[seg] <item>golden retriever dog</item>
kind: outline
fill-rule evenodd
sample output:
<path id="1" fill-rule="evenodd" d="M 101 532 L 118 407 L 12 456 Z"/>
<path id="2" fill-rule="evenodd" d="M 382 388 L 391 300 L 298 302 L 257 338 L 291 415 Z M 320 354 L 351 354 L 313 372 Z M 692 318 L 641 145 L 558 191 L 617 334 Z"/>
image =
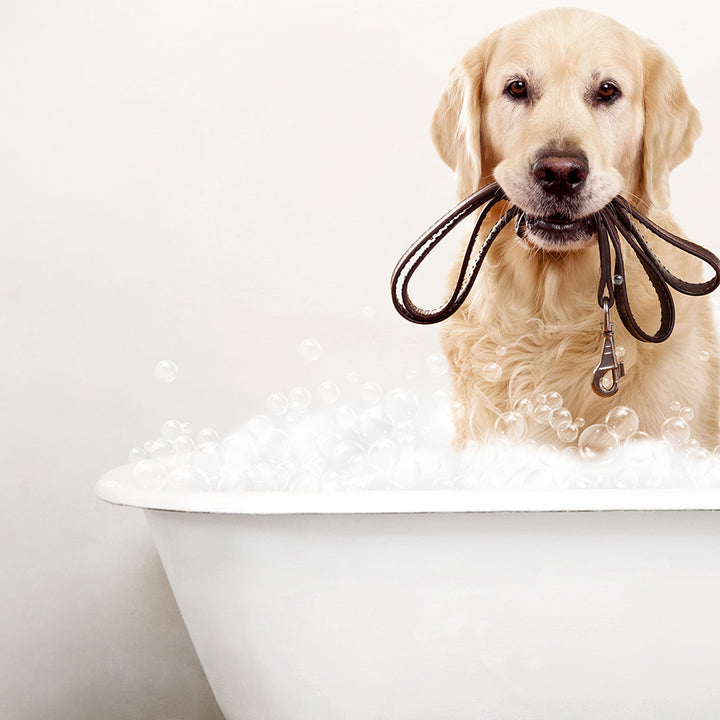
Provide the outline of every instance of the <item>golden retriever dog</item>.
<path id="1" fill-rule="evenodd" d="M 564 8 L 544 11 L 496 31 L 467 52 L 452 72 L 432 121 L 432 137 L 442 159 L 455 173 L 459 199 L 494 180 L 528 219 L 521 239 L 511 222 L 493 244 L 476 284 L 462 308 L 445 323 L 441 341 L 450 365 L 454 399 L 464 406 L 464 415 L 455 417 L 458 444 L 492 437 L 497 415 L 512 409 L 520 399 L 557 390 L 573 417 L 583 416 L 587 425 L 603 423 L 610 408 L 625 404 L 638 412 L 641 430 L 657 438 L 675 400 L 693 409 L 692 437 L 711 450 L 718 443 L 720 363 L 711 306 L 707 297 L 687 297 L 675 292 L 676 322 L 672 336 L 662 344 L 642 343 L 628 334 L 612 308 L 617 345 L 624 348 L 625 375 L 612 398 L 599 397 L 591 390 L 591 379 L 602 350 L 602 312 L 597 303 L 599 268 L 597 240 L 587 218 L 620 194 L 652 220 L 675 234 L 683 235 L 669 214 L 669 172 L 689 155 L 701 129 L 698 113 L 690 102 L 675 64 L 661 49 L 609 18 L 588 11 Z M 655 333 L 660 316 L 657 298 L 633 252 L 625 252 L 626 281 L 636 319 L 643 328 Z M 674 274 L 696 283 L 702 280 L 702 263 L 642 231 L 651 248 Z M 537 440 L 562 445 L 553 429 L 537 423 Z M 499 380 L 482 370 L 495 361 L 502 367 Z M 490 214 L 485 234 L 504 210 L 499 203 Z"/>

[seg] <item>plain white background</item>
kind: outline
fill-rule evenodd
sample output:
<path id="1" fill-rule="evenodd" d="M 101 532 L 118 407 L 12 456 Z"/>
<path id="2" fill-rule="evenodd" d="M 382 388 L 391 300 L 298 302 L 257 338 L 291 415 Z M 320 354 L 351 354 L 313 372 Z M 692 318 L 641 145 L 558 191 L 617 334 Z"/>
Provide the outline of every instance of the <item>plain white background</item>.
<path id="1" fill-rule="evenodd" d="M 225 432 L 261 408 L 268 393 L 357 369 L 365 378 L 392 384 L 436 348 L 436 329 L 410 326 L 393 315 L 387 281 L 397 258 L 414 237 L 455 202 L 453 179 L 428 140 L 429 120 L 452 65 L 469 46 L 501 24 L 545 6 L 531 2 L 294 1 L 7 1 L 0 5 L 0 234 L 0 310 L 3 476 L 1 540 L 0 647 L 0 716 L 13 720 L 207 720 L 219 718 L 157 558 L 140 511 L 103 505 L 93 497 L 93 484 L 102 472 L 126 461 L 128 448 L 157 436 L 164 420 L 175 418 Z M 705 3 L 607 1 L 580 4 L 609 14 L 665 47 L 677 61 L 706 127 L 693 158 L 674 174 L 674 213 L 689 237 L 716 249 L 715 172 L 720 155 L 717 18 Z M 317 378 L 297 359 L 297 344 L 304 337 L 317 337 L 326 350 Z M 177 362 L 179 375 L 170 385 L 156 382 L 153 367 L 162 358 Z M 376 307 L 375 318 L 365 319 L 362 308 Z"/>

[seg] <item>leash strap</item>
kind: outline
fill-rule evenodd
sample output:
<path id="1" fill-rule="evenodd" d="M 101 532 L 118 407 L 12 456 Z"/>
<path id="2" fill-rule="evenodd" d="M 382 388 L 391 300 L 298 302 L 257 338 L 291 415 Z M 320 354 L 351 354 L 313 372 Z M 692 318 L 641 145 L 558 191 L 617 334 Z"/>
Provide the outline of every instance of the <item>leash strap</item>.
<path id="1" fill-rule="evenodd" d="M 707 249 L 671 233 L 653 222 L 623 198 L 618 195 L 604 208 L 593 215 L 598 241 L 600 272 L 597 299 L 605 314 L 603 333 L 606 339 L 602 360 L 594 375 L 593 388 L 599 395 L 613 395 L 617 389 L 617 381 L 625 372 L 615 358 L 613 367 L 608 364 L 610 340 L 614 359 L 614 340 L 609 315 L 610 308 L 615 304 L 622 323 L 631 335 L 640 341 L 661 343 L 671 335 L 675 321 L 675 309 L 670 287 L 686 295 L 697 296 L 708 294 L 720 285 L 720 259 Z M 504 227 L 515 217 L 517 227 L 526 221 L 520 208 L 512 207 L 503 214 L 476 251 L 478 235 L 491 209 L 499 202 L 508 202 L 507 198 L 497 183 L 493 183 L 472 194 L 430 227 L 401 257 L 392 273 L 391 288 L 393 303 L 399 314 L 409 321 L 421 324 L 433 324 L 447 319 L 457 311 L 466 299 L 480 271 L 483 262 L 492 244 Z M 437 308 L 428 310 L 418 307 L 409 297 L 409 282 L 421 263 L 446 235 L 463 220 L 482 207 L 467 245 L 456 283 L 448 300 Z M 650 281 L 659 302 L 661 313 L 660 326 L 654 334 L 648 333 L 639 326 L 632 312 L 627 288 L 621 238 L 632 249 Z M 637 221 L 660 239 L 701 260 L 713 270 L 713 277 L 704 282 L 692 283 L 678 278 L 667 269 L 652 251 L 632 219 Z M 602 374 L 613 368 L 613 383 L 606 387 L 602 382 Z"/>

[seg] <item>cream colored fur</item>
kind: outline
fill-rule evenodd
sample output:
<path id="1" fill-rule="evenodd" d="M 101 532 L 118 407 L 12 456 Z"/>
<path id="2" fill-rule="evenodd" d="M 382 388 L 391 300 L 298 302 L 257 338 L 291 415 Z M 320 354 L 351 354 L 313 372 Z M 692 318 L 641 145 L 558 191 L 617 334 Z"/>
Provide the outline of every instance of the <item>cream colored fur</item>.
<path id="1" fill-rule="evenodd" d="M 588 215 L 620 192 L 649 217 L 672 232 L 683 235 L 669 215 L 669 172 L 689 155 L 701 129 L 697 110 L 690 104 L 676 66 L 660 49 L 609 18 L 582 10 L 558 9 L 546 11 L 496 31 L 468 52 L 454 70 L 433 119 L 432 135 L 440 156 L 455 171 L 459 199 L 496 178 L 514 203 L 523 207 L 531 162 L 538 150 L 549 145 L 581 147 L 590 165 Z M 603 421 L 610 407 L 627 404 L 639 413 L 640 429 L 656 437 L 674 399 L 693 408 L 692 435 L 711 450 L 718 442 L 720 357 L 709 300 L 674 293 L 677 321 L 671 338 L 660 344 L 642 343 L 630 337 L 613 311 L 617 345 L 625 348 L 625 374 L 617 394 L 609 399 L 596 396 L 589 385 L 602 348 L 601 315 L 596 296 L 600 270 L 596 242 L 563 253 L 549 252 L 531 241 L 520 240 L 509 225 L 495 242 L 469 299 L 444 326 L 443 345 L 451 367 L 454 396 L 465 408 L 464 417 L 456 417 L 457 443 L 491 436 L 497 415 L 510 409 L 521 398 L 556 389 L 573 415 L 585 417 L 587 425 Z M 641 267 L 630 250 L 625 253 L 628 291 L 633 312 L 642 328 L 654 333 L 659 324 L 658 302 Z M 646 234 L 650 246 L 675 275 L 693 281 L 702 279 L 701 263 Z M 587 101 L 587 86 L 609 76 L 622 86 L 622 98 L 611 111 L 599 110 Z M 539 90 L 532 104 L 509 103 L 502 93 L 511 75 L 530 72 Z M 502 378 L 494 383 L 483 378 L 483 367 L 492 361 L 502 364 Z M 554 432 L 545 426 L 537 439 L 561 445 Z M 499 345 L 508 348 L 504 357 L 495 354 Z M 498 207 L 488 223 L 494 223 L 502 212 Z M 710 353 L 709 362 L 699 358 L 702 351 Z"/>

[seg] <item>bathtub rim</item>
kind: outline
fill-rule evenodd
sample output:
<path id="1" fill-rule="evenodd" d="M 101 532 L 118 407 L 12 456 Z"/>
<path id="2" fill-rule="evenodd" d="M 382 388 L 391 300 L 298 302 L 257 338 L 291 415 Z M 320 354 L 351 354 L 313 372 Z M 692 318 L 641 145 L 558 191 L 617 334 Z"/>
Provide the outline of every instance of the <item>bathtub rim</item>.
<path id="1" fill-rule="evenodd" d="M 478 513 L 513 512 L 675 511 L 720 511 L 720 489 L 607 489 L 467 491 L 463 490 L 428 490 L 311 492 L 283 491 L 261 492 L 222 492 L 218 491 L 182 492 L 141 488 L 133 482 L 132 464 L 126 464 L 104 473 L 95 484 L 95 494 L 100 499 L 111 504 L 147 509 L 194 513 L 257 515 L 324 514 L 381 514 L 467 512 Z"/>

